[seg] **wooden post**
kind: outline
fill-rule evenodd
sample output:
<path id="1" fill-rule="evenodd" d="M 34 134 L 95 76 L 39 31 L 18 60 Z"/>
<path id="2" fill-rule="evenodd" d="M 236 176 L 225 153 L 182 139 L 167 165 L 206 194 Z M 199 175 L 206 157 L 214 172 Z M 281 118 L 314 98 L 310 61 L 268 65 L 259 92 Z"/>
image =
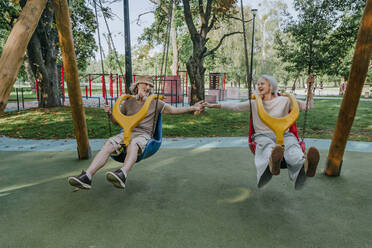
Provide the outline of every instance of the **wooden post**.
<path id="1" fill-rule="evenodd" d="M 325 174 L 329 176 L 340 176 L 342 161 L 347 141 L 353 122 L 359 101 L 362 91 L 372 54 L 372 0 L 368 0 L 364 12 L 358 34 L 356 46 L 350 73 L 346 90 L 340 109 L 336 126 L 329 151 L 327 164 L 327 168 L 325 170 Z"/>
<path id="2" fill-rule="evenodd" d="M 28 0 L 10 34 L 4 46 L 0 59 L 0 116 L 2 115 L 7 104 L 11 90 L 12 89 L 18 74 L 21 65 L 29 42 L 36 28 L 42 13 L 46 5 L 47 0 Z"/>
<path id="3" fill-rule="evenodd" d="M 69 11 L 67 0 L 52 0 L 54 8 L 58 32 L 59 40 L 64 68 L 66 73 L 65 78 L 68 88 L 69 99 L 70 101 L 75 132 L 79 159 L 88 159 L 91 155 L 90 147 L 89 144 L 87 127 L 79 80 L 78 76 L 78 72 L 74 48 L 73 42 Z"/>

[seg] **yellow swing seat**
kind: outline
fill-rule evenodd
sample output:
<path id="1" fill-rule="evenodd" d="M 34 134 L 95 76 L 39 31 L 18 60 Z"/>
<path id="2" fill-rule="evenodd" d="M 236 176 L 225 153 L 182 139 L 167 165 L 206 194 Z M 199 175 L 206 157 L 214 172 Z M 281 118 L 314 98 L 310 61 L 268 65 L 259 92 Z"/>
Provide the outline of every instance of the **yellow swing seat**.
<path id="1" fill-rule="evenodd" d="M 116 122 L 122 127 L 123 131 L 123 145 L 124 147 L 121 153 L 117 156 L 112 155 L 111 157 L 115 160 L 119 162 L 123 162 L 125 158 L 126 154 L 126 148 L 129 144 L 131 139 L 131 133 L 134 128 L 145 118 L 148 113 L 149 107 L 152 101 L 156 98 L 163 99 L 163 96 L 152 95 L 148 96 L 144 104 L 140 110 L 136 114 L 129 116 L 124 115 L 120 110 L 120 107 L 123 101 L 128 98 L 136 97 L 132 95 L 124 95 L 119 98 L 115 103 L 113 109 L 113 116 Z M 148 141 L 145 149 L 142 154 L 137 157 L 137 162 L 154 154 L 160 147 L 162 138 L 161 115 L 159 112 L 158 123 L 157 121 L 154 137 Z"/>
<path id="2" fill-rule="evenodd" d="M 295 123 L 299 116 L 299 106 L 294 96 L 289 94 L 285 94 L 281 95 L 289 98 L 291 102 L 292 108 L 289 114 L 284 117 L 280 118 L 273 117 L 268 114 L 265 110 L 263 106 L 262 100 L 260 96 L 255 93 L 251 98 L 256 100 L 256 103 L 258 115 L 262 122 L 266 125 L 275 133 L 276 137 L 276 144 L 284 146 L 284 134 L 286 130 L 287 130 Z"/>

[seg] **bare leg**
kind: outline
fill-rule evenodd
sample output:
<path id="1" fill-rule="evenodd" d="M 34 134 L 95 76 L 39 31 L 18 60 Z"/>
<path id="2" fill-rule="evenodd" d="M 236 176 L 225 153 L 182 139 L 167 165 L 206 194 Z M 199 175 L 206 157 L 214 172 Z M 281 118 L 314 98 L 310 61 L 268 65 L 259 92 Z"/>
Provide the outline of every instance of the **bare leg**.
<path id="1" fill-rule="evenodd" d="M 132 167 L 135 163 L 137 159 L 139 146 L 135 143 L 130 143 L 126 150 L 127 152 L 122 168 L 125 172 L 127 176 L 129 172 Z"/>
<path id="2" fill-rule="evenodd" d="M 104 145 L 94 158 L 89 167 L 87 170 L 88 173 L 92 176 L 100 169 L 104 166 L 107 161 L 107 160 L 111 153 L 115 151 L 115 149 L 111 142 L 107 141 L 106 142 Z"/>

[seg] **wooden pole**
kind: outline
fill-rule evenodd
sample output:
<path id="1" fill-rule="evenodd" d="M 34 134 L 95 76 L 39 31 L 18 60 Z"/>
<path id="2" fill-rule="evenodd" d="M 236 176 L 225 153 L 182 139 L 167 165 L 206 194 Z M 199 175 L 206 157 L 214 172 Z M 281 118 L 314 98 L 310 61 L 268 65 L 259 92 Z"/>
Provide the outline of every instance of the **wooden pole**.
<path id="1" fill-rule="evenodd" d="M 342 161 L 347 141 L 353 122 L 361 94 L 368 70 L 372 54 L 372 0 L 368 0 L 364 12 L 358 34 L 356 46 L 350 73 L 346 90 L 340 109 L 328 156 L 327 166 L 324 173 L 329 176 L 340 176 Z"/>
<path id="2" fill-rule="evenodd" d="M 58 32 L 59 40 L 64 68 L 66 74 L 65 79 L 67 84 L 69 99 L 71 107 L 74 127 L 75 131 L 79 159 L 88 159 L 91 155 L 90 147 L 89 144 L 87 127 L 79 80 L 76 59 L 73 42 L 69 11 L 67 0 L 52 0 L 54 8 Z"/>
<path id="3" fill-rule="evenodd" d="M 27 46 L 36 28 L 42 13 L 46 5 L 47 0 L 28 0 L 10 34 L 4 46 L 0 59 L 0 116 L 2 115 L 8 102 L 9 96 L 15 82 L 27 48 Z"/>

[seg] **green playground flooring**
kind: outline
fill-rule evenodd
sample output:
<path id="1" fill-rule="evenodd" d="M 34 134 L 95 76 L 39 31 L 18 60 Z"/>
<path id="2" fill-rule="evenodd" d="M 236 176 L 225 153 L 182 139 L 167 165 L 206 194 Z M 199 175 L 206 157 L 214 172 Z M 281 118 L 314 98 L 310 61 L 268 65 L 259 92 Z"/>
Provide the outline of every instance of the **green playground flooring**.
<path id="1" fill-rule="evenodd" d="M 137 164 L 130 173 L 125 192 L 115 188 L 105 180 L 104 173 L 121 165 L 112 160 L 94 177 L 92 190 L 73 192 L 67 181 L 67 176 L 78 174 L 89 165 L 90 160 L 78 161 L 76 152 L 10 152 L 0 151 L 0 247 L 130 247 L 160 247 L 164 248 L 189 247 L 317 247 L 372 247 L 372 196 L 371 191 L 372 165 L 372 153 L 345 152 L 341 177 L 330 178 L 322 175 L 328 151 L 321 151 L 321 159 L 317 175 L 308 181 L 303 190 L 295 191 L 285 169 L 263 189 L 256 188 L 256 173 L 253 163 L 253 155 L 245 148 L 212 148 L 208 149 L 162 149 L 154 156 Z"/>

